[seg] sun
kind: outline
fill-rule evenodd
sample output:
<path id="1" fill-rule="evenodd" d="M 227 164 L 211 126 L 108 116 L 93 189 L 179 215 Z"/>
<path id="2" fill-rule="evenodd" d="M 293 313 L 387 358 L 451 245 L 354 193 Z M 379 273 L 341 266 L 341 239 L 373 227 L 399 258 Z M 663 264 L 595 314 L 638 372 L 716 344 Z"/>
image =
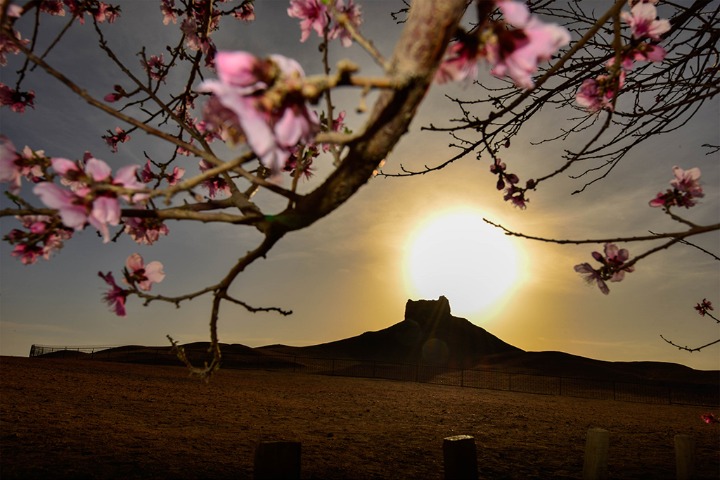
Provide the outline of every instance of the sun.
<path id="1" fill-rule="evenodd" d="M 487 310 L 508 297 L 520 280 L 521 255 L 513 240 L 494 227 L 484 223 L 482 213 L 470 209 L 445 212 L 423 222 L 409 238 L 405 249 L 404 270 L 406 287 L 412 294 L 424 299 L 434 299 L 442 295 L 448 297 L 454 314 L 466 315 L 475 314 Z"/>

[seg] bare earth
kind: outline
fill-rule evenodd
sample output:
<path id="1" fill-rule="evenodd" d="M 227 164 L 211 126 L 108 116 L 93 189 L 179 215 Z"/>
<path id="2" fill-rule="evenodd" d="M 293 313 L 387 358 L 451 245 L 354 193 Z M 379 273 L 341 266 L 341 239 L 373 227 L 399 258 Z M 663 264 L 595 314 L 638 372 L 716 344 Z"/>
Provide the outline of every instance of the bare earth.
<path id="1" fill-rule="evenodd" d="M 696 467 L 699 479 L 720 479 L 720 427 L 701 423 L 702 407 L 653 405 L 514 393 L 391 381 L 259 371 L 223 370 L 208 385 L 190 377 L 184 368 L 111 363 L 95 361 L 0 357 L 0 476 L 3 480 L 41 478 L 163 479 L 252 478 L 254 447 L 262 440 L 290 440 L 302 442 L 302 478 L 321 479 L 443 479 L 442 440 L 446 437 L 465 433 L 476 438 L 481 479 L 581 478 L 586 431 L 596 426 L 610 431 L 609 472 L 611 478 L 675 479 L 673 437 L 677 434 L 693 434 L 697 443 Z"/>

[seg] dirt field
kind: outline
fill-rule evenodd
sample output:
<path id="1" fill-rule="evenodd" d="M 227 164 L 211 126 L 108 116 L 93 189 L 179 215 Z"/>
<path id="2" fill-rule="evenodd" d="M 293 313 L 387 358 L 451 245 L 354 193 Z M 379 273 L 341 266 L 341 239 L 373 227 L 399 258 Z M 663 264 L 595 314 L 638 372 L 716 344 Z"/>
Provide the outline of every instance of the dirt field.
<path id="1" fill-rule="evenodd" d="M 673 435 L 690 434 L 696 438 L 698 479 L 720 479 L 720 425 L 704 425 L 698 416 L 707 410 L 699 407 L 638 404 L 502 392 L 424 384 L 259 371 L 222 370 L 208 385 L 189 377 L 183 367 L 160 367 L 100 362 L 0 357 L 0 476 L 3 480 L 39 478 L 158 479 L 251 478 L 255 446 L 262 440 L 292 440 L 302 442 L 302 478 L 321 479 L 443 479 L 442 440 L 449 435 L 468 434 L 476 438 L 481 479 L 581 478 L 586 430 L 597 426 L 610 431 L 609 470 L 611 478 L 675 479 Z"/>

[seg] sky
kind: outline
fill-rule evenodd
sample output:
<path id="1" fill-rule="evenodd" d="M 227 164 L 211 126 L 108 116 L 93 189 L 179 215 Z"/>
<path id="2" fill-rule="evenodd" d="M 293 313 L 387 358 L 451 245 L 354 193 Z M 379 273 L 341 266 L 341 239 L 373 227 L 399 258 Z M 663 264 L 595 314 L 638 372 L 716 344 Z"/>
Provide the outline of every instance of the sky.
<path id="1" fill-rule="evenodd" d="M 231 293 L 254 306 L 275 306 L 294 311 L 291 316 L 251 312 L 223 303 L 219 328 L 220 342 L 259 346 L 279 343 L 298 346 L 319 344 L 385 328 L 402 321 L 406 301 L 448 295 L 454 315 L 465 318 L 516 347 L 530 351 L 561 351 L 607 361 L 666 361 L 703 369 L 720 369 L 719 345 L 692 354 L 667 345 L 659 335 L 692 347 L 720 338 L 720 329 L 711 319 L 697 315 L 692 306 L 706 297 L 720 305 L 720 263 L 693 248 L 680 246 L 642 261 L 622 283 L 613 283 L 607 297 L 572 270 L 575 264 L 592 261 L 590 254 L 602 245 L 565 246 L 504 237 L 479 225 L 468 230 L 429 239 L 442 247 L 423 250 L 418 246 L 428 225 L 468 211 L 529 235 L 580 239 L 676 230 L 680 227 L 646 203 L 669 185 L 673 165 L 701 168 L 706 197 L 687 217 L 704 224 L 720 220 L 720 154 L 707 155 L 701 144 L 720 142 L 720 108 L 717 101 L 707 104 L 685 128 L 638 146 L 607 178 L 580 195 L 569 195 L 579 184 L 564 177 L 531 194 L 529 208 L 520 211 L 502 200 L 486 162 L 467 159 L 432 175 L 404 178 L 375 177 L 339 210 L 304 230 L 287 235 L 264 259 L 253 264 L 235 283 Z M 26 266 L 11 256 L 8 244 L 0 244 L 0 355 L 26 356 L 32 344 L 70 346 L 167 345 L 166 334 L 182 343 L 208 340 L 209 296 L 183 303 L 181 308 L 156 302 L 146 307 L 131 297 L 126 318 L 116 317 L 100 299 L 106 287 L 97 273 L 112 271 L 118 278 L 126 257 L 133 251 L 164 264 L 167 278 L 152 291 L 173 297 L 214 283 L 260 238 L 249 229 L 227 225 L 200 225 L 170 222 L 170 235 L 151 247 L 139 246 L 126 237 L 105 246 L 90 227 L 78 233 L 53 259 Z M 0 132 L 20 148 L 26 145 L 55 157 L 80 158 L 87 149 L 113 166 L 144 163 L 143 151 L 159 157 L 164 148 L 138 132 L 113 155 L 100 137 L 118 122 L 86 105 L 51 78 L 35 70 L 24 87 L 36 89 L 36 107 L 21 115 L 0 109 Z M 316 37 L 301 44 L 298 22 L 285 15 L 286 1 L 257 1 L 255 23 L 227 22 L 215 41 L 220 50 L 246 50 L 260 56 L 276 53 L 299 60 L 308 75 L 322 72 Z M 472 85 L 433 86 L 408 132 L 386 160 L 387 173 L 441 162 L 450 156 L 448 135 L 421 131 L 420 126 L 438 123 L 457 114 L 446 95 L 472 96 Z M 49 61 L 95 95 L 104 96 L 120 77 L 92 42 L 92 25 L 74 26 L 64 40 L 65 48 L 49 55 Z M 105 28 L 108 38 L 130 65 L 137 65 L 135 44 L 164 45 L 176 26 L 163 27 L 161 13 L 140 0 L 121 2 L 125 18 Z M 564 126 L 557 112 L 549 112 L 525 130 L 504 155 L 526 178 L 551 169 L 567 144 L 533 145 L 533 141 L 555 134 Z M 364 17 L 363 32 L 388 57 L 400 31 L 388 13 L 401 7 L 403 2 L 361 1 Z M 433 263 L 452 266 L 447 292 L 417 285 Z M 356 45 L 348 49 L 332 45 L 331 59 L 350 58 L 361 65 L 363 74 L 378 74 L 376 66 Z M 355 113 L 357 92 L 345 92 L 336 98 L 351 128 L 360 126 L 363 116 Z M 717 232 L 693 238 L 693 243 L 719 254 L 720 242 Z M 0 70 L 0 81 L 12 86 L 19 59 L 11 58 L 8 66 Z M 0 235 L 18 226 L 13 218 L 1 218 Z M 621 245 L 636 253 L 649 245 Z M 197 160 L 187 158 L 187 168 L 192 171 Z M 480 78 L 491 78 L 481 67 Z M 319 176 L 330 168 L 320 165 Z"/>

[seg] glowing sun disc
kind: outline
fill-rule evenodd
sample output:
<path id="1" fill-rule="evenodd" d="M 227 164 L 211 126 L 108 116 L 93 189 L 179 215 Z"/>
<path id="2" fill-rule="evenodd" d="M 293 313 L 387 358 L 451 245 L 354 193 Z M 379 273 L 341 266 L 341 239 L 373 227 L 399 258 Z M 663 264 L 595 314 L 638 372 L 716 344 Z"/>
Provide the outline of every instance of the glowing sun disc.
<path id="1" fill-rule="evenodd" d="M 456 211 L 442 214 L 426 222 L 410 237 L 405 259 L 405 281 L 409 290 L 423 299 L 434 299 L 442 295 L 449 298 L 453 314 L 472 314 L 488 309 L 508 295 L 518 282 L 520 261 L 519 253 L 511 239 L 496 228 L 484 222 L 480 213 L 473 211 Z"/>

